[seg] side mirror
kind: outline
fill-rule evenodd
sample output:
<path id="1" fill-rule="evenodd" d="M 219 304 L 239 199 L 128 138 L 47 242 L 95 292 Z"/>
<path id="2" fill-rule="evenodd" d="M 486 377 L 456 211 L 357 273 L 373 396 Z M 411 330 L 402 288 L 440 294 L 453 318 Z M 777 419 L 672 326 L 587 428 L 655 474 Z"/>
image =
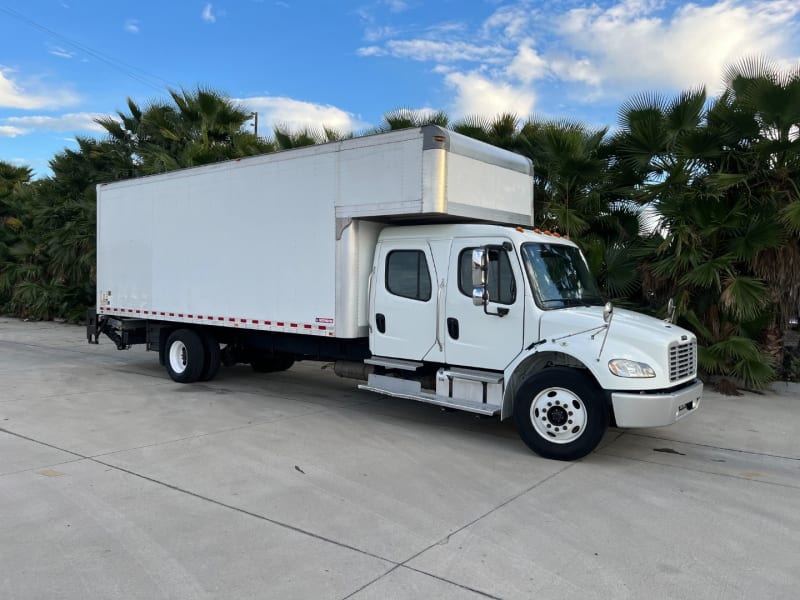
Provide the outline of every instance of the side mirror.
<path id="1" fill-rule="evenodd" d="M 488 257 L 487 250 L 484 248 L 475 248 L 472 253 L 472 281 L 473 287 L 485 287 L 487 279 Z"/>
<path id="2" fill-rule="evenodd" d="M 676 310 L 676 306 L 673 298 L 670 298 L 667 305 L 667 318 L 666 320 L 670 323 L 674 323 L 674 318 Z"/>
<path id="3" fill-rule="evenodd" d="M 473 288 L 472 297 L 474 306 L 485 306 L 488 302 L 488 292 L 486 288 L 488 263 L 488 256 L 486 248 L 477 248 L 472 251 L 472 282 Z"/>
<path id="4" fill-rule="evenodd" d="M 474 287 L 472 294 L 473 304 L 476 306 L 484 306 L 488 303 L 489 299 L 488 292 L 485 287 Z"/>
<path id="5" fill-rule="evenodd" d="M 612 302 L 607 302 L 604 307 L 603 315 L 603 319 L 605 323 L 610 323 L 611 319 L 613 316 L 613 310 L 614 310 Z"/>

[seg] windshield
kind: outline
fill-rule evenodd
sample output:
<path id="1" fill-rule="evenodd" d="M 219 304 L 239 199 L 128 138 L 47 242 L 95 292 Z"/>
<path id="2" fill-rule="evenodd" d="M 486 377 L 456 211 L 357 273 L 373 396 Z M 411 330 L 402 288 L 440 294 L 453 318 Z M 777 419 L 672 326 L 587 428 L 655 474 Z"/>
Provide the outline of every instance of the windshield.
<path id="1" fill-rule="evenodd" d="M 602 305 L 603 301 L 599 289 L 578 248 L 571 246 L 547 243 L 527 243 L 522 246 L 522 254 L 526 271 L 538 304 L 545 309 L 550 309 L 577 306 Z"/>

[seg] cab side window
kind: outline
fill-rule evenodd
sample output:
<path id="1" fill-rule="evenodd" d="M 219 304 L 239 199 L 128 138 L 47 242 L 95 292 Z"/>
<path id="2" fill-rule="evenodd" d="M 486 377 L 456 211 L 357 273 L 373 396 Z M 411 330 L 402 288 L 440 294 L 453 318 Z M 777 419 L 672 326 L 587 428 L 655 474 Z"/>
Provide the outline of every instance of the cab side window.
<path id="1" fill-rule="evenodd" d="M 386 289 L 392 294 L 406 298 L 421 301 L 428 301 L 431 297 L 431 280 L 427 262 L 424 252 L 417 250 L 396 250 L 389 253 L 386 259 Z"/>
<path id="2" fill-rule="evenodd" d="M 504 249 L 490 247 L 488 251 L 489 265 L 488 270 L 487 285 L 490 301 L 501 304 L 509 305 L 514 303 L 516 298 L 516 285 L 512 268 L 507 253 Z M 468 248 L 461 251 L 459 255 L 459 290 L 468 297 L 472 297 L 472 278 L 471 261 L 473 248 Z"/>

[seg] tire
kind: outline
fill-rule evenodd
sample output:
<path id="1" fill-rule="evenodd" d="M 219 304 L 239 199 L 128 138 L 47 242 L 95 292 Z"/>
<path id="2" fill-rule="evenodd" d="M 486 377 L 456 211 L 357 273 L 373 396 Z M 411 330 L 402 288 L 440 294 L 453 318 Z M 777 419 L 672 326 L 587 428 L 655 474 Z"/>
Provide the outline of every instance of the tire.
<path id="1" fill-rule="evenodd" d="M 531 377 L 520 387 L 515 396 L 514 417 L 519 435 L 529 448 L 544 458 L 560 460 L 574 460 L 584 457 L 597 447 L 609 425 L 609 409 L 604 396 L 590 377 L 575 369 L 555 367 L 545 370 Z"/>
<path id="2" fill-rule="evenodd" d="M 203 368 L 199 381 L 209 381 L 213 379 L 219 370 L 221 363 L 221 352 L 219 343 L 213 333 L 207 331 L 202 333 L 203 342 L 205 354 Z"/>
<path id="3" fill-rule="evenodd" d="M 274 354 L 261 354 L 252 357 L 250 363 L 253 370 L 260 373 L 266 373 L 284 371 L 292 367 L 294 363 L 294 358 L 290 355 L 279 353 Z"/>
<path id="4" fill-rule="evenodd" d="M 203 372 L 206 352 L 203 340 L 198 332 L 188 329 L 180 329 L 173 332 L 167 339 L 165 358 L 167 372 L 174 381 L 180 383 L 191 383 L 199 380 Z"/>

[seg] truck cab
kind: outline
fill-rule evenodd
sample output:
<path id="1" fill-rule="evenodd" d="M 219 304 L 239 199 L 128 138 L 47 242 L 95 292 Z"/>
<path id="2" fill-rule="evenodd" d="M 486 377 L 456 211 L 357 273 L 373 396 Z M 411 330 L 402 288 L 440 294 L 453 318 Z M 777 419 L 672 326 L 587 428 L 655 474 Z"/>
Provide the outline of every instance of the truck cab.
<path id="1" fill-rule="evenodd" d="M 374 371 L 362 388 L 490 415 L 513 417 L 523 439 L 535 452 L 552 458 L 573 459 L 589 453 L 599 442 L 610 422 L 622 427 L 655 427 L 668 425 L 698 409 L 703 386 L 696 378 L 697 342 L 694 335 L 674 324 L 606 305 L 577 245 L 565 237 L 518 227 L 476 224 L 387 227 L 379 234 L 369 285 L 369 339 Z"/>

